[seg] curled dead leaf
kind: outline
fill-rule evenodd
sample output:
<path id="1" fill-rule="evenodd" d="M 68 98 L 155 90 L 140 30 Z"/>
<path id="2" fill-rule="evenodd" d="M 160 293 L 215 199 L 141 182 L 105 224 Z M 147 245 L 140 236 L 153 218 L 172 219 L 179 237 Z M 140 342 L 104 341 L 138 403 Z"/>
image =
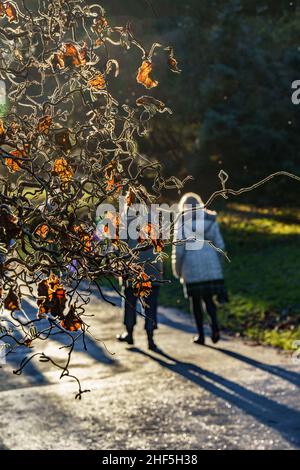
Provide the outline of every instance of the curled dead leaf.
<path id="1" fill-rule="evenodd" d="M 38 133 L 47 134 L 49 133 L 49 130 L 52 123 L 52 118 L 50 115 L 46 115 L 42 117 L 41 117 L 38 122 L 37 129 Z"/>
<path id="2" fill-rule="evenodd" d="M 37 228 L 35 233 L 36 233 L 37 236 L 44 240 L 46 239 L 48 234 L 50 230 L 49 226 L 46 224 L 42 224 Z"/>
<path id="3" fill-rule="evenodd" d="M 23 343 L 26 347 L 30 348 L 34 347 L 32 345 L 33 340 L 32 342 L 32 339 L 26 338 L 28 339 L 25 339 Z"/>
<path id="4" fill-rule="evenodd" d="M 126 194 L 126 203 L 129 208 L 132 204 L 134 204 L 135 200 L 135 195 L 131 188 L 130 188 Z"/>
<path id="5" fill-rule="evenodd" d="M 122 170 L 117 161 L 113 161 L 108 165 L 107 165 L 104 171 L 104 177 L 106 178 L 107 182 L 106 191 L 109 192 L 115 191 L 120 192 L 122 188 L 122 178 L 120 173 Z"/>
<path id="6" fill-rule="evenodd" d="M 15 239 L 19 237 L 21 233 L 21 228 L 19 224 L 19 220 L 17 216 L 15 216 L 10 208 L 6 205 L 0 205 L 0 227 L 1 241 L 8 245 L 12 239 Z"/>
<path id="7" fill-rule="evenodd" d="M 5 159 L 5 163 L 7 167 L 11 173 L 18 172 L 21 168 L 21 164 L 23 159 L 27 157 L 27 153 L 25 149 L 25 147 L 22 151 L 18 149 L 10 152 L 10 154 L 12 158 L 9 157 Z"/>
<path id="8" fill-rule="evenodd" d="M 57 69 L 62 69 L 66 66 L 65 65 L 64 55 L 62 51 L 57 51 L 59 52 L 55 52 L 52 57 L 52 65 L 54 69 L 59 68 Z"/>
<path id="9" fill-rule="evenodd" d="M 92 29 L 95 33 L 100 34 L 106 29 L 109 27 L 109 24 L 106 18 L 102 16 L 100 18 L 96 18 L 94 19 Z"/>
<path id="10" fill-rule="evenodd" d="M 20 310 L 21 306 L 20 305 L 20 300 L 18 296 L 14 291 L 15 290 L 11 289 L 10 290 L 7 296 L 4 301 L 4 308 L 12 312 L 17 311 L 15 310 Z"/>
<path id="11" fill-rule="evenodd" d="M 68 331 L 73 332 L 80 330 L 82 328 L 83 322 L 80 317 L 80 316 L 76 314 L 75 306 L 71 306 L 69 311 L 65 317 L 61 320 L 60 325 L 65 329 Z"/>
<path id="12" fill-rule="evenodd" d="M 144 60 L 142 64 L 138 71 L 137 77 L 136 79 L 139 84 L 141 84 L 148 89 L 150 89 L 158 86 L 158 81 L 154 80 L 151 76 L 151 74 L 153 70 L 153 66 L 151 61 L 147 60 Z"/>
<path id="13" fill-rule="evenodd" d="M 142 243 L 146 240 L 150 240 L 154 248 L 157 253 L 161 253 L 163 250 L 165 245 L 163 240 L 158 237 L 158 232 L 156 228 L 150 223 L 149 223 L 144 226 L 140 232 L 139 242 Z"/>
<path id="14" fill-rule="evenodd" d="M 150 96 L 140 96 L 136 101 L 137 106 L 142 107 L 147 111 L 148 111 L 151 116 L 155 115 L 157 112 L 162 114 L 166 112 L 167 112 L 172 115 L 172 111 L 170 108 L 166 107 L 165 103 Z"/>
<path id="15" fill-rule="evenodd" d="M 3 143 L 5 139 L 6 132 L 4 127 L 4 123 L 2 119 L 0 119 L 0 143 Z"/>
<path id="16" fill-rule="evenodd" d="M 104 234 L 108 237 L 110 238 L 113 243 L 118 243 L 120 239 L 120 231 L 121 221 L 120 216 L 118 213 L 108 212 L 105 218 L 109 220 L 109 222 L 104 225 L 103 230 Z"/>
<path id="17" fill-rule="evenodd" d="M 181 71 L 178 67 L 178 62 L 175 57 L 174 53 L 174 49 L 171 47 L 169 47 L 165 49 L 168 53 L 168 64 L 171 71 L 178 74 L 182 72 Z"/>
<path id="18" fill-rule="evenodd" d="M 66 183 L 72 180 L 74 176 L 74 172 L 72 168 L 68 163 L 64 157 L 58 159 L 56 159 L 53 165 L 52 172 L 52 174 L 59 177 L 62 183 Z"/>
<path id="19" fill-rule="evenodd" d="M 70 58 L 73 65 L 77 67 L 81 66 L 86 64 L 87 52 L 87 47 L 85 43 L 82 47 L 75 45 L 71 43 L 67 43 L 63 45 L 62 50 L 65 58 Z"/>
<path id="20" fill-rule="evenodd" d="M 72 146 L 70 138 L 70 130 L 65 128 L 61 128 L 63 129 L 56 130 L 54 135 L 55 143 L 59 146 L 66 152 L 68 152 L 70 149 L 71 151 Z"/>
<path id="21" fill-rule="evenodd" d="M 146 273 L 142 272 L 132 283 L 133 290 L 136 297 L 142 298 L 147 297 L 150 295 L 152 288 L 152 283 L 150 279 L 146 274 Z"/>
<path id="22" fill-rule="evenodd" d="M 17 12 L 15 7 L 9 2 L 8 1 L 5 5 L 5 9 L 7 18 L 8 18 L 9 22 L 13 22 L 17 20 Z"/>
<path id="23" fill-rule="evenodd" d="M 43 318 L 46 314 L 51 313 L 52 316 L 61 318 L 63 314 L 67 300 L 66 296 L 66 292 L 59 278 L 55 274 L 51 274 L 48 279 L 43 280 L 39 282 L 37 292 L 38 290 L 38 297 L 37 304 L 39 308 L 38 314 L 38 318 Z"/>
<path id="24" fill-rule="evenodd" d="M 88 86 L 92 89 L 99 90 L 103 90 L 105 87 L 106 82 L 105 81 L 104 76 L 100 73 L 93 78 L 88 81 Z"/>
<path id="25" fill-rule="evenodd" d="M 77 236 L 78 236 L 81 246 L 82 245 L 85 252 L 91 252 L 92 247 L 92 243 L 91 236 L 85 229 L 83 225 L 75 225 L 71 227 L 72 234 L 73 233 Z"/>
<path id="26" fill-rule="evenodd" d="M 85 65 L 87 61 L 87 46 L 85 43 L 81 46 L 77 44 L 71 43 L 65 43 L 61 45 L 59 50 L 52 55 L 51 60 L 52 65 L 54 69 L 56 68 L 63 69 L 67 66 L 72 66 L 79 67 Z"/>

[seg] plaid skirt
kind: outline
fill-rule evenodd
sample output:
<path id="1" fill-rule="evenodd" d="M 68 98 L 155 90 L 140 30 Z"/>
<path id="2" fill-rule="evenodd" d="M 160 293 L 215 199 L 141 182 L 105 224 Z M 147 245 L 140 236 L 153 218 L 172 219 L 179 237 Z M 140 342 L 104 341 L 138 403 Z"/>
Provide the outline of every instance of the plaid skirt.
<path id="1" fill-rule="evenodd" d="M 225 284 L 223 279 L 216 280 L 194 283 L 190 283 L 185 285 L 185 293 L 187 297 L 191 297 L 194 295 L 200 295 L 201 297 L 208 296 L 217 296 L 218 302 L 223 304 L 229 301 L 228 295 Z"/>

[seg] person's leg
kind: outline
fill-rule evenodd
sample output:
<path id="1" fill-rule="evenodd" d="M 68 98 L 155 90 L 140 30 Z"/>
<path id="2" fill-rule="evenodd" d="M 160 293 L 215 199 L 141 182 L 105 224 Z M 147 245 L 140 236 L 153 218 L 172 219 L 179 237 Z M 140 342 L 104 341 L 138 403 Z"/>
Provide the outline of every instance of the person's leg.
<path id="1" fill-rule="evenodd" d="M 194 338 L 194 342 L 200 344 L 204 344 L 205 340 L 203 321 L 203 315 L 202 300 L 200 295 L 199 294 L 195 294 L 191 296 L 190 297 L 190 307 L 195 319 L 196 324 L 198 332 L 198 337 Z"/>
<path id="2" fill-rule="evenodd" d="M 215 343 L 219 341 L 220 337 L 220 332 L 217 315 L 217 308 L 212 295 L 205 295 L 203 299 L 205 303 L 207 312 L 211 319 L 212 337 L 212 341 Z"/>
<path id="3" fill-rule="evenodd" d="M 155 350 L 157 348 L 154 342 L 154 330 L 157 329 L 157 313 L 159 293 L 159 286 L 154 286 L 149 296 L 146 300 L 147 305 L 148 305 L 145 309 L 145 329 L 147 333 L 149 349 Z"/>
<path id="4" fill-rule="evenodd" d="M 126 342 L 129 344 L 133 344 L 133 333 L 134 327 L 136 323 L 136 314 L 137 298 L 134 294 L 133 288 L 127 286 L 124 290 L 124 298 L 125 296 L 124 303 L 125 303 L 124 308 L 124 324 L 126 327 L 127 332 L 117 336 L 118 341 Z"/>

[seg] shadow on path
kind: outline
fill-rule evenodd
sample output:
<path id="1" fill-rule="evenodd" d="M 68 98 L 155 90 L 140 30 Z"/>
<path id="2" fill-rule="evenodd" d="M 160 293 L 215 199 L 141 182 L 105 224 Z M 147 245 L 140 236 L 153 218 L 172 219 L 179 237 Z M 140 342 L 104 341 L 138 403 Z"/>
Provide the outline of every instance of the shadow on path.
<path id="1" fill-rule="evenodd" d="M 76 340 L 74 351 L 78 352 L 82 352 L 88 355 L 94 359 L 105 364 L 112 365 L 116 362 L 111 355 L 100 346 L 99 342 L 94 339 L 86 333 L 85 337 L 86 349 L 81 338 L 77 341 Z M 60 331 L 55 331 L 49 338 L 49 340 L 54 342 L 59 343 L 63 346 L 70 344 L 70 337 L 62 332 Z M 25 305 L 23 307 L 26 311 L 27 315 L 31 318 L 35 318 L 36 312 L 36 308 L 26 301 L 22 301 Z"/>
<path id="2" fill-rule="evenodd" d="M 300 388 L 300 373 L 295 372 L 284 369 L 282 367 L 276 366 L 271 365 L 263 363 L 252 358 L 230 350 L 224 349 L 217 347 L 217 348 L 212 346 L 206 345 L 207 348 L 210 348 L 216 351 L 226 355 L 232 358 L 243 362 L 256 368 L 273 375 L 287 381 Z"/>
<path id="3" fill-rule="evenodd" d="M 49 382 L 42 372 L 36 366 L 33 361 L 30 361 L 22 371 L 22 375 L 27 376 L 31 381 L 24 386 L 28 386 L 47 385 Z M 16 377 L 12 372 L 20 368 L 21 361 L 25 358 L 29 358 L 32 353 L 31 349 L 30 352 L 25 351 L 23 355 L 19 352 L 17 357 L 10 355 L 7 360 L 8 367 L 11 367 L 11 370 L 8 371 L 11 376 L 11 378 Z M 12 380 L 7 379 L 7 385 L 8 385 L 7 389 L 13 388 L 9 385 L 14 385 Z M 6 389 L 3 387 L 2 391 Z M 1 375 L 1 369 L 0 372 Z"/>
<path id="4" fill-rule="evenodd" d="M 117 361 L 114 358 L 113 354 L 111 354 L 100 346 L 98 342 L 89 336 L 86 336 L 85 339 L 86 350 L 83 343 L 81 338 L 75 343 L 74 352 L 81 352 L 89 356 L 95 360 L 102 363 L 106 365 L 117 365 Z M 57 333 L 50 336 L 52 342 L 60 343 L 62 347 L 66 346 L 70 344 L 70 338 L 66 335 L 61 332 Z"/>
<path id="5" fill-rule="evenodd" d="M 81 338 L 75 343 L 74 352 L 81 352 L 93 358 L 94 360 L 103 364 L 113 366 L 118 364 L 118 363 L 109 352 L 100 346 L 99 343 L 88 335 L 86 335 L 85 340 L 86 350 L 84 344 Z M 33 361 L 29 361 L 21 373 L 27 376 L 30 380 L 29 386 L 36 385 L 47 385 L 49 382 L 35 363 L 38 359 L 35 358 Z M 16 352 L 8 355 L 7 359 L 8 367 L 12 367 L 11 374 L 13 370 L 19 369 L 22 360 L 29 357 L 33 354 L 39 352 L 40 348 L 30 349 L 24 347 Z M 59 331 L 52 334 L 51 335 L 48 341 L 52 342 L 53 344 L 57 343 L 59 349 L 59 343 L 63 348 L 71 343 L 69 336 Z M 36 308 L 23 299 L 22 306 L 29 318 L 35 318 L 36 314 Z M 41 320 L 40 326 L 43 327 Z M 45 320 L 45 325 L 48 325 Z M 68 351 L 66 348 L 66 355 Z"/>
<path id="6" fill-rule="evenodd" d="M 300 447 L 300 411 L 278 403 L 272 399 L 266 397 L 250 390 L 239 384 L 212 372 L 206 370 L 194 364 L 182 362 L 171 356 L 161 351 L 155 356 L 144 351 L 138 348 L 131 348 L 132 352 L 144 355 L 146 357 L 155 361 L 163 367 L 181 376 L 206 390 L 215 396 L 237 407 L 246 413 L 254 417 L 256 420 L 280 433 L 283 437 L 295 446 Z M 174 362 L 169 363 L 165 359 Z"/>

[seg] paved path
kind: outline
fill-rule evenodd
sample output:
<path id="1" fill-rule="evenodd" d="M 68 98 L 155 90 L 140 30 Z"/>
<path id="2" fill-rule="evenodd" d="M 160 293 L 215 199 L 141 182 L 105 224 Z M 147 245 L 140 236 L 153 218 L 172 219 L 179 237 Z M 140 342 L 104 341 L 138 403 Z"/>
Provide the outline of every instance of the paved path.
<path id="1" fill-rule="evenodd" d="M 161 325 L 157 335 L 157 340 L 163 352 L 159 354 L 148 352 L 141 318 L 136 333 L 136 345 L 130 348 L 116 342 L 114 338 L 120 330 L 121 310 L 104 303 L 93 297 L 88 311 L 97 315 L 92 320 L 95 336 L 102 339 L 103 344 L 89 339 L 88 352 L 78 350 L 73 356 L 73 370 L 81 379 L 85 388 L 90 388 L 91 392 L 84 395 L 81 401 L 74 400 L 75 384 L 65 379 L 58 381 L 58 372 L 47 364 L 36 362 L 21 377 L 12 375 L 10 365 L 0 370 L 0 448 L 19 449 L 283 449 L 300 448 L 300 365 L 293 364 L 290 355 L 279 353 L 272 349 L 246 344 L 239 340 L 226 337 L 214 348 L 207 339 L 207 347 L 197 346 L 191 343 L 194 326 L 189 316 L 173 310 L 160 308 Z M 58 357 L 61 340 L 59 336 L 47 346 L 47 351 Z"/>

